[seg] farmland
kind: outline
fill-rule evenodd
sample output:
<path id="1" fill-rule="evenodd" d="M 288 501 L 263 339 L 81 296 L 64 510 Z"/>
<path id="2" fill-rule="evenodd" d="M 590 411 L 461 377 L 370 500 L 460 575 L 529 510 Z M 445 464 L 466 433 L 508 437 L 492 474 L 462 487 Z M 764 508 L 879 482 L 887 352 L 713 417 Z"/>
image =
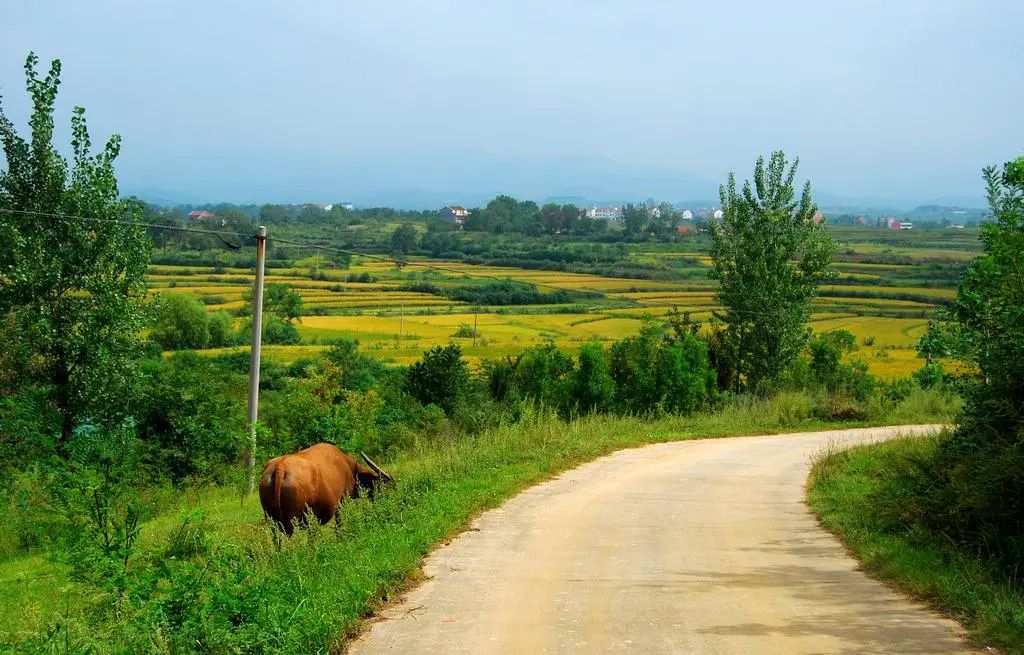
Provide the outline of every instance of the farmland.
<path id="1" fill-rule="evenodd" d="M 675 308 L 706 324 L 716 307 L 707 238 L 701 235 L 679 242 L 629 244 L 623 258 L 627 263 L 645 268 L 648 279 L 470 263 L 458 260 L 412 256 L 400 267 L 384 256 L 354 257 L 347 267 L 327 267 L 319 251 L 294 246 L 285 260 L 273 260 L 267 271 L 267 282 L 288 284 L 303 297 L 303 315 L 297 324 L 301 345 L 268 347 L 266 356 L 285 363 L 311 356 L 339 338 L 358 339 L 363 349 L 384 362 L 402 365 L 415 361 L 431 346 L 458 342 L 471 363 L 514 354 L 535 344 L 551 342 L 569 351 L 589 341 L 610 341 L 637 333 L 644 320 L 661 316 Z M 822 287 L 811 325 L 818 332 L 842 328 L 856 334 L 860 349 L 853 355 L 865 361 L 872 372 L 884 378 L 904 376 L 921 366 L 913 347 L 937 309 L 953 298 L 960 273 L 979 248 L 976 230 L 929 230 L 916 233 L 864 228 L 831 228 L 839 247 L 832 267 L 835 277 Z M 212 311 L 245 312 L 252 271 L 241 267 L 153 264 L 149 278 L 151 295 L 170 291 L 194 295 Z M 536 304 L 488 304 L 456 299 L 453 290 L 477 288 L 508 281 L 543 294 L 564 293 L 557 299 Z"/>

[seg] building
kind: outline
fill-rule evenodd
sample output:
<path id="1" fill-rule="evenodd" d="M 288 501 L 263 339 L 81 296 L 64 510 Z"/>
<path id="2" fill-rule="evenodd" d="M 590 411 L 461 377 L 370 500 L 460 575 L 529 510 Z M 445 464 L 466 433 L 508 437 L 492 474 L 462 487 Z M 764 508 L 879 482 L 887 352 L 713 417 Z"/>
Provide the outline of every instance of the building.
<path id="1" fill-rule="evenodd" d="M 724 218 L 724 214 L 723 210 L 719 209 L 714 209 L 712 213 L 712 218 L 716 220 L 720 220 Z"/>
<path id="2" fill-rule="evenodd" d="M 190 222 L 201 221 L 211 221 L 216 220 L 216 216 L 211 212 L 204 210 L 196 210 L 191 212 L 186 216 Z"/>
<path id="3" fill-rule="evenodd" d="M 622 207 L 598 207 L 594 206 L 585 210 L 586 217 L 592 219 L 601 219 L 609 221 L 621 221 L 623 217 Z"/>
<path id="4" fill-rule="evenodd" d="M 439 219 L 453 224 L 460 227 L 464 225 L 466 219 L 470 213 L 467 209 L 461 206 L 446 206 L 438 210 L 438 217 Z"/>
<path id="5" fill-rule="evenodd" d="M 913 223 L 908 221 L 903 221 L 898 224 L 898 230 L 909 230 L 913 229 Z"/>
<path id="6" fill-rule="evenodd" d="M 812 219 L 815 224 L 819 225 L 824 223 L 826 219 L 822 213 L 818 212 L 819 213 L 815 213 Z"/>
<path id="7" fill-rule="evenodd" d="M 681 219 L 689 221 L 694 219 L 694 215 L 692 211 L 688 209 L 684 209 L 681 213 Z"/>
<path id="8" fill-rule="evenodd" d="M 685 234 L 694 232 L 694 228 L 691 226 L 677 226 L 676 230 L 678 234 Z"/>

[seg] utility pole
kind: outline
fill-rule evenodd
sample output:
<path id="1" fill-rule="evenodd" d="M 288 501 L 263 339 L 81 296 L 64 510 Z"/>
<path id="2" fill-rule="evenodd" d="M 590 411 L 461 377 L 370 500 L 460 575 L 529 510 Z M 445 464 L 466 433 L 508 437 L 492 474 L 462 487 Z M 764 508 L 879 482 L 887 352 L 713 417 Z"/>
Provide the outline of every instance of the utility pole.
<path id="1" fill-rule="evenodd" d="M 254 489 L 254 455 L 256 447 L 256 425 L 258 417 L 258 400 L 260 372 L 264 275 L 267 231 L 265 226 L 258 226 L 255 285 L 253 297 L 252 320 L 252 338 L 248 406 L 249 442 L 245 451 L 244 462 L 246 478 L 246 494 L 251 495 Z"/>

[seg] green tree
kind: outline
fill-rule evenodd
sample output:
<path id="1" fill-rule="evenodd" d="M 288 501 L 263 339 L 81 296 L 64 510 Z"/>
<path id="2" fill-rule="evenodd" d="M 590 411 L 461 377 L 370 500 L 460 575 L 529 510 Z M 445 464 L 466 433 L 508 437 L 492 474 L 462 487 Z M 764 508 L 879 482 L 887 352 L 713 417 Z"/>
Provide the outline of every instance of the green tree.
<path id="1" fill-rule="evenodd" d="M 1020 582 L 1024 577 L 1020 564 L 1024 559 L 1024 371 L 1024 156 L 997 168 L 988 166 L 984 171 L 992 221 L 981 226 L 983 254 L 972 261 L 964 275 L 950 313 L 953 353 L 970 361 L 972 373 L 963 381 L 965 405 L 955 434 L 941 442 L 930 476 L 921 483 L 924 502 L 920 519 L 945 537 L 966 545 L 966 550 L 983 554 L 1003 565 L 1007 575 Z M 945 348 L 951 341 L 935 336 L 935 349 Z"/>
<path id="2" fill-rule="evenodd" d="M 394 229 L 391 238 L 391 249 L 393 253 L 407 255 L 417 246 L 418 238 L 418 234 L 415 228 L 409 224 L 404 224 Z"/>
<path id="3" fill-rule="evenodd" d="M 610 371 L 608 356 L 600 342 L 581 346 L 578 355 L 578 365 L 572 374 L 571 387 L 571 394 L 578 410 L 585 413 L 610 411 L 615 395 L 615 383 Z"/>
<path id="4" fill-rule="evenodd" d="M 648 321 L 641 329 L 638 335 L 617 341 L 611 346 L 609 355 L 611 375 L 615 382 L 616 402 L 620 411 L 634 413 L 642 413 L 654 411 L 658 406 L 661 394 L 658 383 L 658 356 L 662 333 L 661 327 Z"/>
<path id="5" fill-rule="evenodd" d="M 532 347 L 520 355 L 516 361 L 510 380 L 511 388 L 516 390 L 519 397 L 533 400 L 554 409 L 564 411 L 567 407 L 567 393 L 569 389 L 569 380 L 574 368 L 574 364 L 571 358 L 563 353 L 552 343 Z"/>
<path id="6" fill-rule="evenodd" d="M 796 359 L 811 335 L 806 324 L 810 315 L 810 305 L 820 282 L 828 277 L 827 269 L 835 247 L 825 229 L 812 221 L 817 208 L 812 201 L 810 182 L 806 183 L 798 200 L 793 184 L 799 160 L 788 167 L 784 152 L 775 151 L 766 166 L 763 157 L 759 157 L 755 166 L 753 186 L 749 181 L 738 191 L 733 173 L 720 191 L 724 220 L 712 226 L 713 242 L 711 253 L 714 264 L 712 276 L 721 282 L 717 298 L 723 309 L 714 315 L 726 325 L 720 336 L 738 374 L 737 383 L 754 390 L 777 379 Z"/>
<path id="7" fill-rule="evenodd" d="M 626 235 L 633 238 L 639 237 L 647 227 L 649 218 L 646 208 L 638 207 L 628 203 L 623 209 L 623 222 Z"/>
<path id="8" fill-rule="evenodd" d="M 580 218 L 580 209 L 573 204 L 563 204 L 560 209 L 561 217 L 561 225 L 564 230 L 569 233 L 573 233 Z"/>
<path id="9" fill-rule="evenodd" d="M 405 387 L 408 393 L 425 405 L 433 404 L 439 407 L 449 415 L 461 404 L 469 389 L 470 380 L 467 366 L 461 355 L 461 349 L 456 343 L 448 346 L 436 346 L 425 352 L 422 360 L 412 365 L 407 372 Z"/>
<path id="10" fill-rule="evenodd" d="M 554 203 L 547 203 L 541 207 L 539 212 L 541 230 L 545 233 L 550 234 L 554 234 L 561 226 L 563 221 L 562 210 L 560 206 Z"/>
<path id="11" fill-rule="evenodd" d="M 191 349 L 205 348 L 210 340 L 209 315 L 204 304 L 192 295 L 172 293 L 161 295 L 153 304 L 153 322 L 149 335 L 150 339 L 158 343 L 164 350 Z"/>
<path id="12" fill-rule="evenodd" d="M 301 295 L 288 284 L 280 283 L 272 283 L 265 287 L 263 300 L 264 311 L 281 320 L 288 323 L 301 319 L 303 308 L 303 301 Z"/>
<path id="13" fill-rule="evenodd" d="M 233 324 L 233 320 L 230 314 L 223 310 L 208 314 L 209 346 L 215 348 L 234 345 L 237 340 Z"/>
<path id="14" fill-rule="evenodd" d="M 54 59 L 47 75 L 41 79 L 36 70 L 39 58 L 30 53 L 24 66 L 32 105 L 28 139 L 21 137 L 0 106 L 0 136 L 7 168 L 0 170 L 0 209 L 23 213 L 0 212 L 0 280 L 0 317 L 9 317 L 12 330 L 4 338 L 20 340 L 27 356 L 18 369 L 25 383 L 42 386 L 61 417 L 57 447 L 63 453 L 75 429 L 82 421 L 119 423 L 133 379 L 134 364 L 144 320 L 145 280 L 151 245 L 138 219 L 142 212 L 138 204 L 120 199 L 113 164 L 120 151 L 120 137 L 114 134 L 99 153 L 92 155 L 84 108 L 74 107 L 71 120 L 71 162 L 67 161 L 53 145 L 55 105 L 62 66 Z"/>

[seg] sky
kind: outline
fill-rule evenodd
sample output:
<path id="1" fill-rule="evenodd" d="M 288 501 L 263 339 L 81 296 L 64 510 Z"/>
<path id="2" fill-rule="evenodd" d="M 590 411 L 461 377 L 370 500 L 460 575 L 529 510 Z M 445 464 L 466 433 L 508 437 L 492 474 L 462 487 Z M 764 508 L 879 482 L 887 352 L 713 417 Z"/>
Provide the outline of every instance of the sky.
<path id="1" fill-rule="evenodd" d="M 656 198 L 672 201 L 712 199 L 730 170 L 749 178 L 756 157 L 779 148 L 800 159 L 800 173 L 826 201 L 905 204 L 966 201 L 982 197 L 980 169 L 1021 155 L 1024 150 L 1024 47 L 1024 4 L 1016 0 L 707 1 L 599 0 L 476 0 L 245 2 L 106 0 L 0 0 L 0 92 L 5 113 L 22 126 L 28 113 L 22 66 L 28 50 L 63 63 L 57 121 L 66 126 L 72 105 L 86 106 L 94 143 L 118 132 L 124 138 L 118 172 L 122 190 L 158 200 L 256 202 L 349 202 L 403 206 L 477 202 L 500 191 L 534 199 L 575 196 L 595 201 Z"/>

